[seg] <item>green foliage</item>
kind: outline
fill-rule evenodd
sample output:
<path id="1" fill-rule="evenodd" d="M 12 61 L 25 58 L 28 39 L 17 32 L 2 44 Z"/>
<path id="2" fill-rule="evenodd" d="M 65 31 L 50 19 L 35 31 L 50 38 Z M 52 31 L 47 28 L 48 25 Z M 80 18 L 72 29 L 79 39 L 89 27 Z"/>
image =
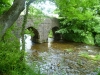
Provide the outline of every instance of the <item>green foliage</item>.
<path id="1" fill-rule="evenodd" d="M 62 36 L 68 41 L 81 42 L 82 42 L 83 37 L 79 34 L 75 33 L 67 33 Z"/>
<path id="2" fill-rule="evenodd" d="M 100 33 L 100 17 L 99 16 L 95 16 L 94 18 L 95 22 L 95 24 L 93 28 L 94 32 L 99 33 Z"/>
<path id="3" fill-rule="evenodd" d="M 94 45 L 94 38 L 92 34 L 93 33 L 87 33 L 87 34 L 82 41 L 84 43 Z"/>
<path id="4" fill-rule="evenodd" d="M 48 35 L 49 38 L 53 38 L 53 33 L 51 29 Z"/>
<path id="5" fill-rule="evenodd" d="M 13 0 L 0 0 L 0 16 L 2 14 L 10 8 L 13 2 Z"/>
<path id="6" fill-rule="evenodd" d="M 66 40 L 78 42 L 82 42 L 88 44 L 94 45 L 96 43 L 97 45 L 97 40 L 95 43 L 94 40 L 96 38 L 94 38 L 96 34 L 100 33 L 100 9 L 99 11 L 100 5 L 99 6 L 100 1 L 98 0 L 93 1 L 95 0 L 65 0 L 61 1 L 59 0 L 55 0 L 55 2 L 57 6 L 58 7 L 56 11 L 57 11 L 60 17 L 61 17 L 60 20 L 61 25 L 60 26 L 60 30 L 58 32 L 63 34 L 63 35 Z"/>
<path id="7" fill-rule="evenodd" d="M 42 21 L 43 23 L 43 21 L 45 17 L 45 16 L 42 12 L 42 11 L 38 9 L 33 6 L 30 6 L 29 8 L 28 19 L 29 17 L 32 21 L 33 20 L 34 27 L 37 28 Z"/>
<path id="8" fill-rule="evenodd" d="M 16 68 L 20 68 L 21 66 L 20 67 L 21 62 L 20 58 L 21 56 L 21 52 L 19 48 L 20 48 L 20 46 L 18 40 L 12 33 L 11 29 L 9 29 L 6 34 L 5 33 L 4 39 L 1 43 L 0 41 L 0 73 L 10 73 L 11 70 L 15 70 Z"/>
<path id="9" fill-rule="evenodd" d="M 31 29 L 30 30 L 26 29 L 25 32 L 25 34 L 28 34 L 33 37 L 34 35 L 35 37 L 35 35 Z"/>
<path id="10" fill-rule="evenodd" d="M 65 39 L 71 41 L 69 40 L 77 42 L 82 42 L 88 44 L 94 45 L 94 37 L 93 33 L 97 31 L 94 30 L 95 26 L 99 26 L 98 25 L 97 23 L 99 22 L 95 22 L 95 18 L 94 20 L 90 20 L 86 21 L 88 20 L 82 21 L 75 19 L 71 21 L 70 21 L 65 25 L 61 25 L 61 30 L 60 28 L 59 32 L 62 33 Z"/>
<path id="11" fill-rule="evenodd" d="M 37 17 L 35 16 L 40 16 L 38 17 L 43 16 L 44 16 L 44 15 L 41 10 L 38 9 L 32 6 L 30 6 L 29 9 L 29 15 Z"/>
<path id="12" fill-rule="evenodd" d="M 96 34 L 95 39 L 96 44 L 99 46 L 100 46 L 100 34 Z"/>
<path id="13" fill-rule="evenodd" d="M 93 10 L 92 10 L 94 6 L 100 5 L 99 4 L 99 0 L 93 1 L 95 0 L 65 0 L 59 1 L 61 0 L 55 0 L 55 2 L 58 8 L 59 11 L 60 9 L 59 14 L 63 17 L 68 19 L 66 20 L 78 19 L 83 20 L 87 20 L 92 18 L 95 11 Z"/>
<path id="14" fill-rule="evenodd" d="M 31 69 L 29 65 L 27 65 L 24 57 L 22 57 L 24 53 L 21 49 L 20 51 L 20 44 L 18 38 L 17 39 L 12 31 L 14 28 L 13 27 L 9 29 L 8 30 L 5 35 L 3 39 L 0 43 L 0 75 L 41 75 L 36 73 L 35 74 L 34 69 Z"/>

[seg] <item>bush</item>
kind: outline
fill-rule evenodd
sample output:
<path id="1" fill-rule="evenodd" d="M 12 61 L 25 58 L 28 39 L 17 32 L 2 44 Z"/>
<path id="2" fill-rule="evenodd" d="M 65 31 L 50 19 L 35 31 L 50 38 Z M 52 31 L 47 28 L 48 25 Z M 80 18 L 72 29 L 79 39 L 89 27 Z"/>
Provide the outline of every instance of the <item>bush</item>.
<path id="1" fill-rule="evenodd" d="M 0 42 L 0 73 L 2 74 L 7 73 L 7 75 L 12 75 L 9 73 L 13 70 L 15 70 L 22 67 L 23 62 L 20 60 L 22 51 L 20 51 L 20 46 L 19 41 L 14 35 L 14 33 L 13 35 L 11 29 L 9 29 L 5 35 L 3 39 L 4 40 Z"/>
<path id="2" fill-rule="evenodd" d="M 95 39 L 95 43 L 96 45 L 100 46 L 100 34 L 96 34 Z"/>
<path id="3" fill-rule="evenodd" d="M 19 41 L 14 35 L 12 32 L 12 29 L 9 29 L 5 35 L 2 41 L 0 41 L 0 75 L 39 75 L 41 74 L 36 74 L 33 69 L 31 69 L 29 65 L 27 65 L 24 57 L 25 57 L 24 53 L 25 51 L 24 50 L 20 50 L 20 45 Z"/>
<path id="4" fill-rule="evenodd" d="M 87 33 L 86 37 L 85 35 L 84 38 L 82 41 L 82 42 L 87 44 L 94 45 L 94 38 L 92 34 L 93 33 Z"/>
<path id="5" fill-rule="evenodd" d="M 82 42 L 83 37 L 79 34 L 77 33 L 67 33 L 62 36 L 68 41 L 81 42 Z"/>

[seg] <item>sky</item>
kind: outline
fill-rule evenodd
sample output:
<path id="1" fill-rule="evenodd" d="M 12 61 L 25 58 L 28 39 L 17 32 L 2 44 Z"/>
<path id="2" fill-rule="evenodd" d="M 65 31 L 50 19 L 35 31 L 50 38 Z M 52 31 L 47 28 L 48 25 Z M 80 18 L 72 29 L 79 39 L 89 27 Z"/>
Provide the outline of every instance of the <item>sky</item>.
<path id="1" fill-rule="evenodd" d="M 48 16 L 58 17 L 58 15 L 53 13 L 53 11 L 57 8 L 55 4 L 53 2 L 47 1 L 45 3 L 41 2 L 43 3 L 40 3 L 37 5 L 34 4 L 33 6 L 41 10 L 42 10 L 43 13 Z"/>

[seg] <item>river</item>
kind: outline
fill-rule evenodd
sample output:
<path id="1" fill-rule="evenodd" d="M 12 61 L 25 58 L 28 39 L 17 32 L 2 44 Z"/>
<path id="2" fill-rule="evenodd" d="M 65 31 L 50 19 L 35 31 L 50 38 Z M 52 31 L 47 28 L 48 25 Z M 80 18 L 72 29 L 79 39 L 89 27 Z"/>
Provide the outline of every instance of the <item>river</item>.
<path id="1" fill-rule="evenodd" d="M 68 42 L 57 42 L 37 44 L 33 44 L 32 45 L 31 40 L 29 39 L 26 44 L 26 51 L 28 55 L 26 58 L 28 62 L 28 63 L 31 67 L 32 68 L 34 68 L 34 71 L 41 74 L 52 75 L 97 75 L 97 71 L 99 71 L 100 65 L 100 47 L 89 45 L 84 44 L 80 43 Z M 28 42 L 31 43 L 31 44 L 28 44 Z M 33 65 L 35 67 L 32 67 Z"/>

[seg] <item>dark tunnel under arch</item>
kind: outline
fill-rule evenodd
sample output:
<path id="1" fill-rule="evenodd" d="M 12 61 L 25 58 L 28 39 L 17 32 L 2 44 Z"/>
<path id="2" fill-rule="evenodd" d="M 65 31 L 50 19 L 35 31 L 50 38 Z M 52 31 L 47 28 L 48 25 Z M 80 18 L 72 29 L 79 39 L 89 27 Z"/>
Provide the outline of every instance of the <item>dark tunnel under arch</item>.
<path id="1" fill-rule="evenodd" d="M 38 43 L 39 37 L 39 32 L 37 31 L 38 30 L 33 27 L 29 27 L 27 28 L 30 32 L 31 30 L 33 34 L 34 32 L 34 36 L 31 36 L 31 38 L 32 42 L 37 43 Z"/>
<path id="2" fill-rule="evenodd" d="M 55 31 L 59 30 L 59 27 L 55 26 L 57 27 L 53 27 L 49 32 L 49 34 L 52 29 L 53 37 L 54 41 L 59 41 L 61 38 L 61 33 L 58 33 Z"/>

